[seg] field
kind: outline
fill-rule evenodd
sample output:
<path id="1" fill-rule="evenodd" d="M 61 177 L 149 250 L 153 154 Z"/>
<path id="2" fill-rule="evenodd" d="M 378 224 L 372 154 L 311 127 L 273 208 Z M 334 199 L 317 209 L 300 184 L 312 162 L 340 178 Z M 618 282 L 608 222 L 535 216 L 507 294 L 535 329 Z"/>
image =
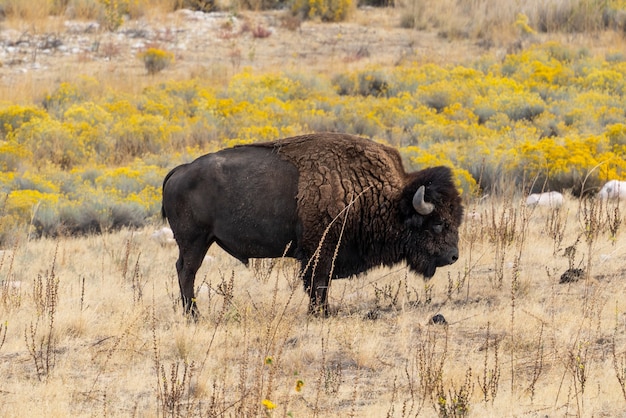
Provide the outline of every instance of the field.
<path id="1" fill-rule="evenodd" d="M 461 259 L 454 265 L 440 269 L 432 281 L 425 283 L 402 267 L 374 270 L 362 277 L 335 281 L 330 293 L 331 317 L 323 319 L 306 316 L 307 301 L 293 264 L 287 260 L 255 262 L 249 270 L 215 247 L 198 274 L 198 304 L 203 315 L 198 323 L 189 323 L 182 317 L 174 266 L 177 249 L 151 240 L 152 230 L 128 231 L 81 238 L 44 239 L 19 242 L 0 259 L 0 273 L 4 279 L 0 295 L 3 320 L 0 336 L 2 416 L 16 416 L 513 416 L 621 416 L 625 401 L 626 348 L 623 257 L 626 250 L 620 207 L 591 201 L 581 206 L 571 197 L 562 209 L 529 208 L 515 200 L 489 201 L 470 205 L 461 236 Z M 444 315 L 447 325 L 429 323 L 435 314 Z"/>
<path id="2" fill-rule="evenodd" d="M 70 20 L 44 13 L 5 17 L 0 30 L 0 371 L 0 415 L 5 417 L 130 416 L 452 417 L 626 416 L 626 339 L 624 202 L 597 200 L 594 194 L 605 180 L 626 177 L 626 54 L 621 14 L 600 13 L 609 2 L 580 1 L 559 21 L 561 2 L 526 2 L 525 10 L 516 10 L 512 2 L 474 1 L 471 8 L 439 17 L 457 3 L 443 1 L 431 10 L 420 0 L 393 8 L 353 10 L 345 22 L 293 21 L 277 11 L 205 14 L 166 10 L 172 3 L 163 0 L 123 22 L 111 15 Z M 200 319 L 196 324 L 183 318 L 175 270 L 177 247 L 152 239 L 152 233 L 163 226 L 159 217 L 161 181 L 169 167 L 226 146 L 326 129 L 356 133 L 397 146 L 411 170 L 435 164 L 452 165 L 467 209 L 460 237 L 460 259 L 425 282 L 400 265 L 332 283 L 329 318 L 307 316 L 307 297 L 291 260 L 257 260 L 248 269 L 216 247 L 210 250 L 196 281 Z M 526 193 L 554 188 L 565 191 L 566 201 L 561 209 L 525 206 Z M 543 4 L 552 4 L 554 14 L 544 13 Z M 4 0 L 5 12 L 19 3 Z"/>

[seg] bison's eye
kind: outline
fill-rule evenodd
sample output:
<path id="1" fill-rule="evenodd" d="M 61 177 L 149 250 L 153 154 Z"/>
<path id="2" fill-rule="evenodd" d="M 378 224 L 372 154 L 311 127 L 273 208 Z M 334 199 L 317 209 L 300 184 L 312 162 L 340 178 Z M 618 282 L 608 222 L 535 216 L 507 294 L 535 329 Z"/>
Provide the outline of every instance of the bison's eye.
<path id="1" fill-rule="evenodd" d="M 444 225 L 440 223 L 438 224 L 434 224 L 432 227 L 433 232 L 437 234 L 441 234 L 443 230 Z"/>

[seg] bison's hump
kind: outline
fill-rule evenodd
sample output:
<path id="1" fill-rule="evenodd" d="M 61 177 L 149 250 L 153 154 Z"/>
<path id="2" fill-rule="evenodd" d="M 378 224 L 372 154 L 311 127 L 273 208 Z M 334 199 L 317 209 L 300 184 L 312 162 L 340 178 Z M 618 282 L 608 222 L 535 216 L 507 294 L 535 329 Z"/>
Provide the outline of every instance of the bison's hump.
<path id="1" fill-rule="evenodd" d="M 344 239 L 362 229 L 364 224 L 369 228 L 376 228 L 375 224 L 385 224 L 384 218 L 392 215 L 392 210 L 404 187 L 407 179 L 399 153 L 395 149 L 358 136 L 334 133 L 318 133 L 288 138 L 273 142 L 251 145 L 270 148 L 282 158 L 293 164 L 299 172 L 297 203 L 298 217 L 302 223 L 304 247 L 316 248 L 320 238 L 325 234 L 330 242 L 337 238 L 333 236 L 338 230 L 326 230 L 331 223 L 339 228 L 344 221 L 333 222 L 346 216 Z"/>
<path id="2" fill-rule="evenodd" d="M 259 145 L 272 147 L 283 158 L 294 164 L 299 172 L 298 202 L 301 210 L 313 210 L 324 213 L 334 219 L 346 206 L 359 200 L 375 204 L 371 199 L 378 200 L 381 195 L 398 192 L 402 186 L 406 175 L 402 165 L 400 156 L 397 150 L 358 136 L 334 133 L 321 133 L 293 137 L 270 143 Z"/>

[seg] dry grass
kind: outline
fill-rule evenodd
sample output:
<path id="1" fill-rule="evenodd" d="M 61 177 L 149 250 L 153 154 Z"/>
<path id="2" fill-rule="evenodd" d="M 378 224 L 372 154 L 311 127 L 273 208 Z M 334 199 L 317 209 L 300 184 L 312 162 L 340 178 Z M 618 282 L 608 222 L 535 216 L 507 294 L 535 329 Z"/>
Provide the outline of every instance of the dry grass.
<path id="1" fill-rule="evenodd" d="M 541 208 L 531 211 L 514 201 L 490 203 L 470 204 L 461 237 L 461 259 L 454 265 L 440 270 L 428 285 L 402 267 L 375 270 L 358 278 L 334 282 L 329 298 L 333 315 L 326 319 L 306 317 L 307 302 L 293 264 L 287 260 L 257 262 L 248 270 L 215 247 L 198 274 L 198 304 L 204 317 L 196 324 L 183 320 L 174 265 L 178 250 L 151 242 L 148 230 L 69 239 L 28 241 L 24 239 L 0 256 L 0 374 L 0 415 L 9 417 L 36 416 L 275 416 L 455 416 L 553 415 L 616 416 L 625 409 L 623 387 L 626 353 L 623 259 L 626 243 L 621 227 L 613 238 L 608 226 L 624 219 L 613 208 L 581 206 L 574 200 L 557 212 Z M 589 273 L 576 282 L 559 284 L 560 275 L 570 267 L 570 262 Z M 449 326 L 428 324 L 437 312 L 446 316 Z M 573 245 L 577 249 L 570 259 L 563 254 Z M 262 402 L 267 399 L 277 407 L 268 411 Z"/>
<path id="2" fill-rule="evenodd" d="M 570 202 L 559 212 L 523 209 L 517 201 L 470 203 L 461 238 L 461 258 L 455 265 L 441 269 L 427 285 L 401 267 L 375 270 L 358 278 L 334 282 L 329 298 L 333 315 L 325 320 L 306 317 L 307 301 L 292 263 L 282 260 L 272 267 L 265 261 L 248 270 L 215 247 L 197 276 L 198 304 L 204 317 L 196 324 L 187 323 L 182 316 L 174 265 L 178 250 L 151 242 L 148 230 L 70 239 L 29 241 L 23 236 L 14 247 L 0 254 L 0 414 L 7 417 L 108 416 L 338 416 L 510 416 L 514 415 L 617 416 L 623 413 L 626 396 L 626 325 L 623 275 L 626 246 L 621 213 Z M 358 11 L 352 23 L 320 26 L 308 21 L 293 33 L 281 28 L 266 40 L 240 38 L 209 48 L 205 42 L 178 53 L 175 68 L 153 78 L 146 76 L 141 62 L 123 47 L 105 60 L 98 55 L 54 56 L 48 71 L 18 74 L 8 66 L 1 67 L 0 99 L 13 102 L 39 100 L 59 83 L 87 73 L 99 79 L 105 89 L 110 85 L 131 93 L 164 79 L 204 76 L 224 83 L 236 70 L 226 57 L 235 50 L 242 51 L 243 64 L 260 71 L 278 68 L 332 72 L 365 65 L 395 65 L 403 59 L 420 62 L 462 62 L 475 59 L 480 51 L 472 41 L 440 39 L 437 34 L 398 29 L 398 12 Z M 28 16 L 6 23 L 7 27 L 39 33 L 63 31 L 57 19 Z M 623 44 L 623 38 L 611 33 L 592 36 L 559 35 L 600 53 Z M 373 39 L 386 40 L 387 47 L 366 59 L 352 60 L 350 53 L 366 43 L 375 52 Z M 570 268 L 581 268 L 586 272 L 578 282 L 559 284 L 560 276 Z M 429 325 L 430 318 L 441 312 L 450 325 Z M 355 27 L 364 22 L 373 22 L 361 39 Z M 156 13 L 152 18 L 173 26 L 180 24 Z M 94 36 L 105 46 L 112 36 L 100 32 Z M 507 32 L 500 48 L 506 50 L 511 32 Z M 268 411 L 262 402 L 267 399 L 277 407 Z M 610 226 L 619 226 L 613 237 Z M 302 51 L 285 56 L 283 51 Z"/>

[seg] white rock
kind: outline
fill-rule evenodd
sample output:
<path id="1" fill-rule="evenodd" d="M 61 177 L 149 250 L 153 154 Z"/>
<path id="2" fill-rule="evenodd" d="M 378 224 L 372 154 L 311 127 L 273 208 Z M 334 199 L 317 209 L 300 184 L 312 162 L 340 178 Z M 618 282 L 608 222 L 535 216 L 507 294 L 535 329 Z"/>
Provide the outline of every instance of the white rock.
<path id="1" fill-rule="evenodd" d="M 173 233 L 171 229 L 167 227 L 164 227 L 156 231 L 151 234 L 151 238 L 158 243 L 163 246 L 168 246 L 176 244 Z"/>
<path id="2" fill-rule="evenodd" d="M 598 193 L 597 197 L 601 199 L 626 199 L 626 181 L 611 180 L 606 183 Z"/>
<path id="3" fill-rule="evenodd" d="M 554 191 L 542 193 L 535 193 L 528 196 L 526 200 L 526 205 L 531 206 L 539 206 L 555 208 L 561 207 L 563 205 L 564 199 L 563 195 L 561 193 Z"/>

